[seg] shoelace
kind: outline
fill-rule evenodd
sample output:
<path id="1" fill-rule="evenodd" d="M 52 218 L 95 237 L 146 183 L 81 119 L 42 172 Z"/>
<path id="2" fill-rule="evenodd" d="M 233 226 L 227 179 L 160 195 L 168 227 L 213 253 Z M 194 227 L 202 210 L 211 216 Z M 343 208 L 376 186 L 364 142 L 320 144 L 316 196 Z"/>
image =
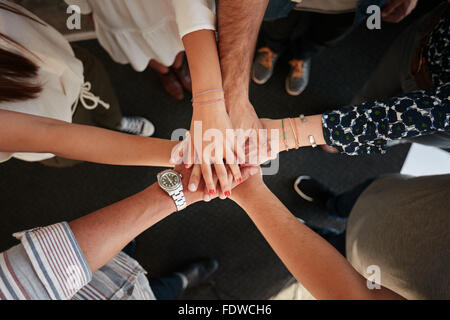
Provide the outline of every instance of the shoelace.
<path id="1" fill-rule="evenodd" d="M 302 78 L 304 69 L 303 66 L 304 66 L 304 62 L 303 60 L 299 60 L 293 59 L 289 61 L 289 63 L 291 67 L 295 68 L 292 75 L 293 77 L 297 77 Z"/>
<path id="2" fill-rule="evenodd" d="M 74 114 L 77 106 L 80 101 L 84 108 L 88 110 L 92 110 L 96 109 L 99 104 L 107 110 L 109 110 L 111 105 L 103 101 L 97 96 L 96 96 L 90 91 L 92 87 L 91 83 L 90 82 L 86 82 L 82 85 L 79 96 L 77 100 L 72 109 L 72 114 Z M 92 104 L 88 104 L 88 101 L 92 102 L 90 103 Z"/>
<path id="3" fill-rule="evenodd" d="M 143 122 L 139 119 L 135 118 L 127 119 L 124 118 L 123 121 L 126 121 L 126 124 L 124 128 L 122 128 L 122 131 L 125 131 L 131 133 L 140 134 L 142 131 L 143 126 Z"/>
<path id="4" fill-rule="evenodd" d="M 275 56 L 275 54 L 270 48 L 266 47 L 263 47 L 258 50 L 258 53 L 265 53 L 260 62 L 264 67 L 268 69 L 272 69 L 273 67 L 273 60 Z"/>

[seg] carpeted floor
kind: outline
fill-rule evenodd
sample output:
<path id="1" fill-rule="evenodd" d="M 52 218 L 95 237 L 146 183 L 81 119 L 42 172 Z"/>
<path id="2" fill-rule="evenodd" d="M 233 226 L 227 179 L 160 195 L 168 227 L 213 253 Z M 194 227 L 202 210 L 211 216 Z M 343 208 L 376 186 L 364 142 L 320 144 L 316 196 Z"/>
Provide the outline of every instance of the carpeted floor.
<path id="1" fill-rule="evenodd" d="M 157 276 L 174 270 L 192 261 L 205 257 L 216 257 L 220 263 L 220 269 L 211 282 L 185 294 L 187 299 L 266 299 L 277 293 L 292 278 L 242 210 L 230 201 L 217 200 L 210 204 L 196 204 L 181 214 L 175 214 L 146 232 L 137 239 L 137 259 L 149 272 L 149 276 Z M 0 250 L 4 250 L 16 243 L 11 234 L 16 231 L 63 221 L 69 221 L 136 193 L 155 181 L 155 177 L 160 168 L 105 166 L 85 163 L 69 169 L 51 169 L 38 164 L 31 164 L 12 160 L 0 166 L 0 210 L 1 214 L 0 235 Z M 372 31 L 362 28 L 358 29 L 336 47 L 328 49 L 325 53 L 313 60 L 310 87 L 298 98 L 289 97 L 284 90 L 284 78 L 288 71 L 287 63 L 282 61 L 273 78 L 264 86 L 251 85 L 251 99 L 260 116 L 273 118 L 318 113 L 328 109 L 346 105 L 363 85 L 389 45 L 409 21 L 397 25 L 383 25 L 382 30 Z M 293 213 L 318 225 L 326 224 L 324 217 L 300 201 L 292 188 L 292 184 L 297 175 L 306 174 L 312 175 L 336 191 L 342 191 L 368 178 L 382 174 L 399 172 L 409 147 L 405 145 L 391 149 L 387 155 L 352 157 L 326 154 L 320 150 L 305 149 L 281 155 L 279 174 L 265 178 L 268 185 Z M 115 64 L 94 40 L 80 44 L 100 57 L 109 71 L 125 114 L 146 116 L 153 121 L 157 129 L 156 137 L 169 139 L 174 128 L 188 128 L 191 115 L 191 108 L 188 97 L 182 102 L 176 102 L 164 93 L 155 74 L 150 71 L 139 73 L 134 72 L 131 67 Z"/>

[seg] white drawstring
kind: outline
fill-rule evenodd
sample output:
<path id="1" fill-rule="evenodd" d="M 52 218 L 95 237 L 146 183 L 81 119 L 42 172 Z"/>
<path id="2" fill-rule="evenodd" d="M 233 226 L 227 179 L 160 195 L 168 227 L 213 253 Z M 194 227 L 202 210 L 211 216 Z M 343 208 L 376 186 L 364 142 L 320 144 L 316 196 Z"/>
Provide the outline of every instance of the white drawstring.
<path id="1" fill-rule="evenodd" d="M 73 108 L 72 113 L 74 113 L 76 108 L 78 104 L 80 101 L 84 108 L 88 110 L 92 110 L 96 109 L 99 104 L 109 111 L 111 105 L 103 101 L 97 96 L 96 96 L 90 91 L 92 87 L 92 86 L 90 82 L 86 82 L 82 85 L 79 96 Z M 88 104 L 87 101 L 91 101 L 91 104 Z"/>

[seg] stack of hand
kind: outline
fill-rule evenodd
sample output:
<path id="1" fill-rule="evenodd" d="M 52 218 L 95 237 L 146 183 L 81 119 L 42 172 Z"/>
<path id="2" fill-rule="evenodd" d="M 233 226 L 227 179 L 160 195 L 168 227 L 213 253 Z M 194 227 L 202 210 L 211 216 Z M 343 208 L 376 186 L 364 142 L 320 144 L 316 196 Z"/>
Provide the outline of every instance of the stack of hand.
<path id="1" fill-rule="evenodd" d="M 271 155 L 267 135 L 258 129 L 264 129 L 247 98 L 246 106 L 227 110 L 224 91 L 220 88 L 207 90 L 193 95 L 193 115 L 190 132 L 186 133 L 186 139 L 176 147 L 176 158 L 172 157 L 172 163 L 177 164 L 183 163 L 186 169 L 192 168 L 189 182 L 186 187 L 189 191 L 194 192 L 200 189 L 203 191 L 203 200 L 208 201 L 216 197 L 227 198 L 231 196 L 231 191 L 235 185 L 244 181 L 244 168 L 250 166 L 258 166 L 269 159 L 273 159 L 275 155 Z"/>

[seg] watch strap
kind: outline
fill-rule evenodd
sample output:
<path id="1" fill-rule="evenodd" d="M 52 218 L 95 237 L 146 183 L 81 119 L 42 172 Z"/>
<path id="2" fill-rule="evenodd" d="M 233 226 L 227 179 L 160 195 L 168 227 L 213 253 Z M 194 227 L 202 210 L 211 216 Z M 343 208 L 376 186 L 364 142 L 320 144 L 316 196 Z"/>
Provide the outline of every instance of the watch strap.
<path id="1" fill-rule="evenodd" d="M 180 211 L 186 208 L 187 206 L 186 200 L 182 187 L 179 187 L 178 189 L 170 193 L 170 195 L 173 199 L 177 208 L 178 211 Z"/>

